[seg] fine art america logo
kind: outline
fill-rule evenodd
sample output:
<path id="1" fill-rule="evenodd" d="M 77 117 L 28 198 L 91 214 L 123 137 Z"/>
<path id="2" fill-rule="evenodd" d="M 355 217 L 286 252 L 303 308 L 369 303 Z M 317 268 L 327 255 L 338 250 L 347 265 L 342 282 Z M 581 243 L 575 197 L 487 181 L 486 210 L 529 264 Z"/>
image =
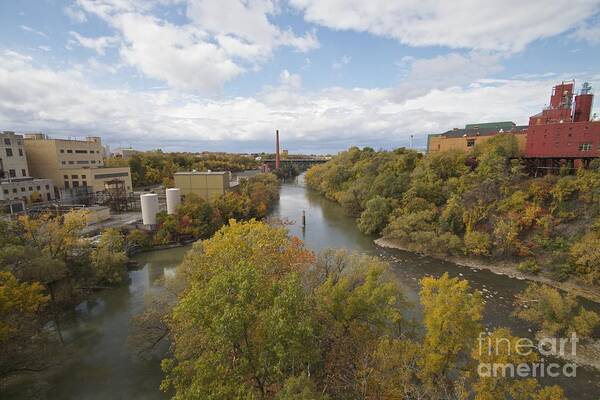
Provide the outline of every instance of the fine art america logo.
<path id="1" fill-rule="evenodd" d="M 538 341 L 537 345 L 530 338 L 513 338 L 493 337 L 482 331 L 478 337 L 479 347 L 479 357 L 478 374 L 482 377 L 504 378 L 555 377 L 561 376 L 568 377 L 576 377 L 577 364 L 570 362 L 559 363 L 546 361 L 543 357 L 550 357 L 568 359 L 574 359 L 576 355 L 578 339 L 576 333 L 573 332 L 570 338 L 545 337 Z"/>

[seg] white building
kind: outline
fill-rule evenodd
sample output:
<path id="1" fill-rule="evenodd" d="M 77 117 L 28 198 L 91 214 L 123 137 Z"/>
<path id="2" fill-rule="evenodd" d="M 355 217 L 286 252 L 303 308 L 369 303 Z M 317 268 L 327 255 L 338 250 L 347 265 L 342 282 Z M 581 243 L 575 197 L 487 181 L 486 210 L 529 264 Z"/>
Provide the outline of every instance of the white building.
<path id="1" fill-rule="evenodd" d="M 54 200 L 54 189 L 50 179 L 37 179 L 30 176 L 29 173 L 24 144 L 24 140 L 22 136 L 9 131 L 0 132 L 0 205 L 2 210 L 9 213 L 23 210 L 26 204 L 49 201 Z"/>

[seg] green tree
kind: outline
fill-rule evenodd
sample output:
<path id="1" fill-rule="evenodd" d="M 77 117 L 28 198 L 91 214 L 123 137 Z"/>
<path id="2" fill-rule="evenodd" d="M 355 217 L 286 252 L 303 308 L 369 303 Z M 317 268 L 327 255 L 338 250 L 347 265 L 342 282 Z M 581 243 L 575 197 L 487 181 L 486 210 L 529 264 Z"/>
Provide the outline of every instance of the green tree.
<path id="1" fill-rule="evenodd" d="M 247 398 L 270 398 L 284 383 L 288 377 L 306 370 L 317 359 L 308 300 L 302 287 L 299 272 L 312 257 L 296 241 L 288 239 L 283 229 L 269 227 L 257 222 L 240 224 L 232 221 L 231 225 L 224 227 L 212 238 L 195 248 L 196 254 L 187 257 L 185 264 L 192 280 L 173 310 L 171 328 L 175 351 L 174 358 L 163 362 L 166 375 L 162 388 L 175 390 L 175 398 L 197 397 L 214 399 Z"/>
<path id="2" fill-rule="evenodd" d="M 366 208 L 362 213 L 358 221 L 358 227 L 363 233 L 370 234 L 379 234 L 387 224 L 392 209 L 392 205 L 390 201 L 380 196 L 376 196 L 368 201 L 366 204 Z"/>
<path id="3" fill-rule="evenodd" d="M 124 249 L 124 239 L 122 234 L 115 229 L 110 228 L 103 231 L 97 246 L 92 253 L 92 264 L 97 282 L 111 285 L 120 283 L 125 280 L 127 275 L 126 264 L 128 258 Z"/>
<path id="4" fill-rule="evenodd" d="M 549 286 L 535 283 L 531 283 L 523 292 L 516 296 L 515 306 L 517 307 L 514 313 L 517 317 L 529 322 L 537 325 L 545 334 L 552 335 L 563 334 L 567 335 L 574 331 L 581 337 L 589 337 L 600 321 L 600 317 L 595 312 L 587 310 L 578 304 L 575 295 L 571 294 L 562 294 L 557 290 Z"/>
<path id="5" fill-rule="evenodd" d="M 291 377 L 287 379 L 281 391 L 275 396 L 275 400 L 325 400 L 329 398 L 318 391 L 313 381 L 306 375 L 304 374 L 297 377 Z"/>
<path id="6" fill-rule="evenodd" d="M 324 253 L 318 260 L 315 272 L 321 276 L 314 291 L 315 295 L 316 316 L 323 361 L 324 385 L 332 398 L 358 398 L 363 384 L 361 377 L 361 360 L 370 353 L 381 336 L 398 336 L 402 330 L 402 312 L 408 307 L 403 294 L 394 280 L 386 279 L 387 264 L 375 258 L 362 255 L 351 255 L 344 251 Z"/>

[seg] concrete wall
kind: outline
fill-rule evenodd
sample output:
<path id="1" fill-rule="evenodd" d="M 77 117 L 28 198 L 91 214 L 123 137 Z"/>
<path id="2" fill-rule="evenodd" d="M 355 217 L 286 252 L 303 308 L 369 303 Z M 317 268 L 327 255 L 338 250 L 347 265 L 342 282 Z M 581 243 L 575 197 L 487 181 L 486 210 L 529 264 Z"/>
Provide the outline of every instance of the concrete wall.
<path id="1" fill-rule="evenodd" d="M 87 211 L 86 216 L 86 224 L 89 225 L 99 223 L 107 220 L 111 218 L 110 209 L 109 207 L 98 206 L 94 206 L 84 209 Z"/>
<path id="2" fill-rule="evenodd" d="M 192 193 L 206 200 L 222 195 L 228 190 L 230 189 L 229 180 L 229 173 L 196 173 L 192 172 L 190 173 L 176 173 L 174 176 L 174 186 L 180 189 L 182 195 L 186 195 Z"/>

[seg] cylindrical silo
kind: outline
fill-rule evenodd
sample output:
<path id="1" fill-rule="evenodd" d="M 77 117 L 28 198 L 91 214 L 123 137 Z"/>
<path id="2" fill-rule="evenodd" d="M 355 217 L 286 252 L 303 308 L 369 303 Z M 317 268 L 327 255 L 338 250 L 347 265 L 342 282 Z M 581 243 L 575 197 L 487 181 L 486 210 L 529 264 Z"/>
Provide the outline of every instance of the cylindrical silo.
<path id="1" fill-rule="evenodd" d="M 140 196 L 142 216 L 144 226 L 145 225 L 156 225 L 156 215 L 158 212 L 158 194 L 144 194 Z"/>
<path id="2" fill-rule="evenodd" d="M 167 210 L 168 214 L 175 214 L 177 208 L 181 202 L 181 198 L 180 189 L 178 188 L 168 188 L 170 189 L 166 189 L 166 196 Z"/>

